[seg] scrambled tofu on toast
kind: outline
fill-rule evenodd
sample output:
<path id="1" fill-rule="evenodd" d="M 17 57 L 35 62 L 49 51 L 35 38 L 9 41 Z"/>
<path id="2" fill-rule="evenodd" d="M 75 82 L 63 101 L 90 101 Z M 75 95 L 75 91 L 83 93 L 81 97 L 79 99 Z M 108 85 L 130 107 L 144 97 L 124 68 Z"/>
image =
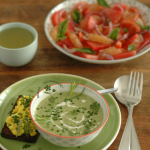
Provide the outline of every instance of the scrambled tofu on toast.
<path id="1" fill-rule="evenodd" d="M 14 106 L 12 111 L 11 111 L 9 116 L 6 117 L 6 119 L 4 127 L 3 126 L 1 136 L 6 138 L 19 140 L 27 142 L 31 142 L 31 143 L 35 142 L 39 134 L 37 130 L 36 131 L 36 127 L 31 118 L 29 111 L 30 103 L 32 99 L 33 98 L 29 96 L 19 95 L 17 100 Z"/>

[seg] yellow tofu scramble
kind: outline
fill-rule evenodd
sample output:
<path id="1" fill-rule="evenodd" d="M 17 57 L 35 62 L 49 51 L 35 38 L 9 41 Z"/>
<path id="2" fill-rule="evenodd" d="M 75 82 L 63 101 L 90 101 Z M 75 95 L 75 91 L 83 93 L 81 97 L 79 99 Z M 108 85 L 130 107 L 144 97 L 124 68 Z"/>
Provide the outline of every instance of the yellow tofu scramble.
<path id="1" fill-rule="evenodd" d="M 26 136 L 30 135 L 31 136 L 35 136 L 37 134 L 36 131 L 36 127 L 31 118 L 29 111 L 30 104 L 33 97 L 23 95 L 22 98 L 21 96 L 17 102 L 17 106 L 15 106 L 15 107 L 10 115 L 6 118 L 6 122 L 7 126 L 13 134 L 17 136 L 21 136 L 23 134 L 27 135 Z"/>

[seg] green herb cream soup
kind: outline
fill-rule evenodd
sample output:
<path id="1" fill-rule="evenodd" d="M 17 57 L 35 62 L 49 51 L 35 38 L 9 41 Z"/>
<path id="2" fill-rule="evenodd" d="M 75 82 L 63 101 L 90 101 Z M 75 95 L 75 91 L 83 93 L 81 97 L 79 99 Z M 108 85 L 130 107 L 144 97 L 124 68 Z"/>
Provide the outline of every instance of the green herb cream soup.
<path id="1" fill-rule="evenodd" d="M 73 92 L 70 99 L 69 96 L 69 92 L 65 92 L 61 93 L 56 93 L 51 95 L 45 99 L 41 101 L 36 109 L 35 115 L 37 123 L 44 129 L 49 132 L 53 134 L 64 136 L 79 136 L 87 134 L 99 128 L 102 122 L 103 118 L 103 112 L 101 106 L 100 108 L 100 104 L 95 101 L 95 100 L 88 96 L 83 94 L 79 96 L 76 96 L 80 94 L 78 93 Z"/>

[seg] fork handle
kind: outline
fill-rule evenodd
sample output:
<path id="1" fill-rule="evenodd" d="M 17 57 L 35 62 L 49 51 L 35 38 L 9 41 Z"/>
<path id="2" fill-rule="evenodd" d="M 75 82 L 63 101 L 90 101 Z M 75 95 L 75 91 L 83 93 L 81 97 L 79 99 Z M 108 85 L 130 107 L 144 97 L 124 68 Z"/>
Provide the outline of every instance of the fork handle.
<path id="1" fill-rule="evenodd" d="M 136 132 L 133 120 L 132 118 L 132 125 L 131 138 L 131 150 L 141 150 L 141 149 L 138 138 Z"/>
<path id="2" fill-rule="evenodd" d="M 132 116 L 134 105 L 130 105 L 130 108 L 128 117 L 126 125 L 124 130 L 120 144 L 118 150 L 131 150 L 130 143 L 131 145 L 131 133 L 132 129 L 131 131 L 132 127 Z"/>

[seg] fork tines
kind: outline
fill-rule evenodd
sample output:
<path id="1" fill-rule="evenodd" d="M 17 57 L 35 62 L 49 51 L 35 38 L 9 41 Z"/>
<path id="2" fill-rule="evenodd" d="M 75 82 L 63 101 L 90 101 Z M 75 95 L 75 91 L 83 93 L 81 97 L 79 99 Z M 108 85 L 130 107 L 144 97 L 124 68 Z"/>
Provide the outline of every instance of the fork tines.
<path id="1" fill-rule="evenodd" d="M 133 95 L 137 96 L 142 95 L 143 80 L 143 74 L 142 72 L 140 76 L 140 74 L 138 71 L 137 76 L 136 78 L 136 73 L 135 71 L 133 77 L 132 76 L 133 73 L 131 72 L 129 80 L 128 89 L 128 91 L 127 91 L 129 95 Z M 140 78 L 140 84 L 139 81 L 139 76 Z M 139 87 L 138 85 L 139 83 Z"/>

